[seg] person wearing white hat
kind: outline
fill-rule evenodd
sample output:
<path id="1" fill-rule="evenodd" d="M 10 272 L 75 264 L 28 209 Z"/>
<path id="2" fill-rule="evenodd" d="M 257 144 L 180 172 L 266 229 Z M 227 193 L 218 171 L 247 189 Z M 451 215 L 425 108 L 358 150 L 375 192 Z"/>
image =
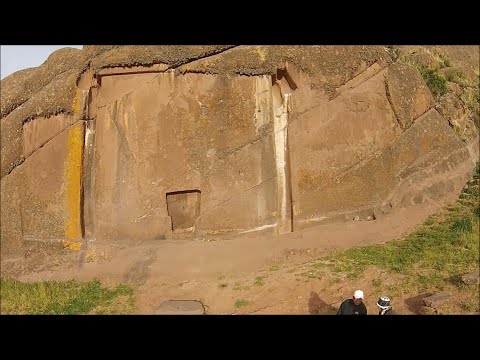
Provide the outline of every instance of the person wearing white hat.
<path id="1" fill-rule="evenodd" d="M 379 315 L 396 315 L 396 314 L 393 310 L 390 302 L 390 298 L 386 296 L 383 296 L 379 298 L 376 304 L 379 310 Z"/>
<path id="2" fill-rule="evenodd" d="M 337 315 L 367 315 L 367 309 L 364 303 L 363 304 L 364 295 L 363 291 L 357 289 L 354 293 L 353 298 L 348 299 L 344 300 L 337 311 Z"/>

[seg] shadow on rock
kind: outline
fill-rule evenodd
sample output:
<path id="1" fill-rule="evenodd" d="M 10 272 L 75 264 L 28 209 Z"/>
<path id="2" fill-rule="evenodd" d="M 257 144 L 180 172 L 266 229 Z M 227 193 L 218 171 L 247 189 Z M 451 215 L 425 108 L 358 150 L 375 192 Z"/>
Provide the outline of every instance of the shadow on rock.
<path id="1" fill-rule="evenodd" d="M 416 314 L 419 314 L 422 307 L 424 305 L 423 300 L 425 298 L 432 295 L 431 293 L 423 293 L 411 298 L 405 299 L 404 304 L 405 302 L 405 304 L 409 310 Z"/>
<path id="2" fill-rule="evenodd" d="M 310 295 L 309 302 L 308 300 L 309 312 L 310 314 L 321 315 L 332 315 L 336 314 L 336 309 L 332 306 L 328 304 L 323 300 L 322 300 L 316 292 L 312 291 Z"/>

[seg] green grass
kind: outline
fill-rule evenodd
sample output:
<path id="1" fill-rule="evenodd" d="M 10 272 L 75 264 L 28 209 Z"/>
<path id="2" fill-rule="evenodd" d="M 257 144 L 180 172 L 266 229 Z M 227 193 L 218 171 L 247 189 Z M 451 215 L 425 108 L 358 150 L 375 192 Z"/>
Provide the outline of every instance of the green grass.
<path id="1" fill-rule="evenodd" d="M 304 272 L 300 273 L 297 273 L 296 276 L 299 276 L 304 277 L 308 279 L 321 279 L 323 276 L 323 270 L 319 269 L 322 265 L 315 264 L 312 266 L 316 268 L 309 271 Z"/>
<path id="2" fill-rule="evenodd" d="M 478 114 L 474 114 L 474 124 L 478 130 L 479 128 L 480 130 L 480 115 Z"/>
<path id="3" fill-rule="evenodd" d="M 239 309 L 240 308 L 248 305 L 251 303 L 248 300 L 244 299 L 237 299 L 234 304 L 235 308 Z"/>
<path id="4" fill-rule="evenodd" d="M 458 71 L 453 70 L 451 71 L 446 71 L 444 75 L 446 81 L 453 82 L 461 86 L 469 86 L 469 84 L 465 77 L 462 73 Z"/>
<path id="5" fill-rule="evenodd" d="M 475 312 L 479 313 L 480 311 L 480 306 L 478 301 L 478 297 L 476 298 L 471 298 L 467 300 L 460 303 L 460 308 L 461 306 L 462 310 L 470 312 Z"/>
<path id="6" fill-rule="evenodd" d="M 434 51 L 435 52 L 427 51 L 430 55 L 434 62 L 434 67 L 436 70 L 452 66 L 452 62 L 451 61 L 446 55 L 440 52 Z"/>
<path id="7" fill-rule="evenodd" d="M 67 281 L 63 282 L 55 281 L 48 281 L 32 283 L 24 283 L 11 279 L 1 279 L 0 300 L 1 314 L 27 314 L 72 315 L 93 313 L 100 314 L 130 313 L 134 307 L 133 288 L 122 284 L 112 289 L 102 287 L 98 280 L 87 282 Z"/>
<path id="8" fill-rule="evenodd" d="M 467 108 L 478 114 L 478 109 L 480 101 L 480 90 L 478 85 L 475 87 L 467 87 L 465 88 L 463 93 L 460 98 Z"/>
<path id="9" fill-rule="evenodd" d="M 233 287 L 233 290 L 236 291 L 249 290 L 250 287 L 242 284 L 241 282 L 236 282 Z"/>
<path id="10" fill-rule="evenodd" d="M 386 244 L 358 247 L 335 253 L 312 264 L 312 268 L 321 268 L 328 269 L 335 274 L 346 274 L 347 278 L 357 278 L 371 265 L 403 275 L 404 283 L 388 290 L 405 293 L 430 290 L 442 290 L 453 284 L 459 288 L 460 282 L 452 283 L 452 278 L 458 277 L 463 274 L 477 270 L 480 262 L 479 236 L 480 228 L 479 222 L 480 218 L 480 196 L 478 184 L 462 191 L 462 199 L 447 208 L 441 213 L 430 216 L 424 224 L 404 239 L 392 241 Z M 381 282 L 374 280 L 373 286 L 380 286 Z M 479 175 L 479 170 L 477 165 L 477 178 Z"/>
<path id="11" fill-rule="evenodd" d="M 279 265 L 275 263 L 276 264 L 274 264 L 270 267 L 270 271 L 278 271 L 280 269 Z"/>
<path id="12" fill-rule="evenodd" d="M 256 277 L 254 283 L 255 286 L 263 286 L 265 283 L 266 276 L 258 276 L 260 277 Z"/>
<path id="13" fill-rule="evenodd" d="M 418 68 L 423 77 L 431 91 L 435 95 L 444 95 L 447 91 L 447 82 L 445 78 L 434 70 L 427 68 L 419 66 Z"/>
<path id="14" fill-rule="evenodd" d="M 461 85 L 465 85 L 465 77 L 459 72 L 452 70 L 446 72 L 445 77 L 437 72 L 441 69 L 451 67 L 452 63 L 445 54 L 430 51 L 426 49 L 426 53 L 428 53 L 433 61 L 433 64 L 427 67 L 416 61 L 408 57 L 409 56 L 399 58 L 398 61 L 408 64 L 416 68 L 421 74 L 432 93 L 437 96 L 444 95 L 447 91 L 447 81 L 451 81 L 459 83 Z"/>
<path id="15" fill-rule="evenodd" d="M 340 277 L 336 276 L 335 276 L 331 279 L 330 283 L 333 284 L 337 284 L 341 282 L 343 280 Z"/>

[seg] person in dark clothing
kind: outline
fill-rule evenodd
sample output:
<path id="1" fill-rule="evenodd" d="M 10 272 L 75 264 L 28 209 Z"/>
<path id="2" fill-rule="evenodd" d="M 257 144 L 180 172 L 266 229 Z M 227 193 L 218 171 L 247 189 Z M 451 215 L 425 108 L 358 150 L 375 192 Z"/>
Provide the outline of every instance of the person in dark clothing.
<path id="1" fill-rule="evenodd" d="M 367 315 L 367 309 L 363 301 L 364 295 L 362 290 L 356 290 L 354 294 L 353 298 L 344 300 L 337 311 L 337 315 Z"/>
<path id="2" fill-rule="evenodd" d="M 381 296 L 378 300 L 376 304 L 379 310 L 379 314 L 377 315 L 396 315 L 396 313 L 392 308 L 390 301 L 390 298 L 386 296 Z"/>

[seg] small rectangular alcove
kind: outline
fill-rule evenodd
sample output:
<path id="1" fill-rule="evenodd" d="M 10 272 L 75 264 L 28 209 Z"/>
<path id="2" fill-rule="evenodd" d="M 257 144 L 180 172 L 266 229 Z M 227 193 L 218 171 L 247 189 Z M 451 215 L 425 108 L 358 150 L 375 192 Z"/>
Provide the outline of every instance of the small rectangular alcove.
<path id="1" fill-rule="evenodd" d="M 182 191 L 170 192 L 166 194 L 167 209 L 168 213 L 172 220 L 172 231 L 189 229 L 193 227 L 200 213 L 200 200 L 201 194 L 200 190 L 186 190 Z"/>

